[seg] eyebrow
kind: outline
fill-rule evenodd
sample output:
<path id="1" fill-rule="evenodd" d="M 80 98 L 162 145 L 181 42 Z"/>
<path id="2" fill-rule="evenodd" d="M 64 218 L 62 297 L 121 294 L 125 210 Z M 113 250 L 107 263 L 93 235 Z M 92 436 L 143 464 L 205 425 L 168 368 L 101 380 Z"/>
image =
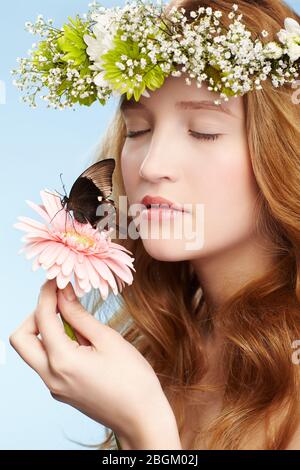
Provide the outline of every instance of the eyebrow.
<path id="1" fill-rule="evenodd" d="M 215 105 L 214 101 L 206 100 L 200 101 L 181 101 L 175 103 L 175 108 L 181 110 L 199 110 L 203 109 L 207 110 L 211 110 L 224 113 L 233 117 L 236 117 L 229 108 L 222 105 Z M 148 108 L 143 103 L 134 101 L 133 99 L 127 100 L 126 99 L 120 104 L 120 109 L 123 113 L 126 110 L 133 109 L 138 110 L 138 109 L 142 110 L 146 110 Z"/>

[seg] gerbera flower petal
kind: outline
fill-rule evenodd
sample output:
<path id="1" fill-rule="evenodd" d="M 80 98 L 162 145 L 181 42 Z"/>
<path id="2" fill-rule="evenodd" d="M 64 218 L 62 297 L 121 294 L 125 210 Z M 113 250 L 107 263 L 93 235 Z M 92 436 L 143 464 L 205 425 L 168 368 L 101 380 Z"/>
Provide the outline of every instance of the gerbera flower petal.
<path id="1" fill-rule="evenodd" d="M 35 258 L 32 265 L 32 271 L 35 271 L 39 269 L 41 265 L 39 262 L 38 258 Z"/>
<path id="2" fill-rule="evenodd" d="M 76 258 L 73 252 L 71 251 L 70 251 L 68 256 L 61 266 L 62 272 L 65 276 L 66 276 L 70 275 L 74 268 L 74 266 Z"/>
<path id="3" fill-rule="evenodd" d="M 128 255 L 120 251 L 121 252 L 118 252 L 115 250 L 110 253 L 109 258 L 117 260 L 118 263 L 123 263 L 129 266 L 131 266 L 134 259 L 134 258 L 129 257 Z"/>
<path id="4" fill-rule="evenodd" d="M 86 273 L 85 269 L 84 268 L 83 263 L 79 263 L 78 260 L 75 263 L 74 269 L 76 274 L 79 279 L 83 279 L 85 277 Z"/>
<path id="5" fill-rule="evenodd" d="M 78 297 L 82 297 L 85 293 L 85 292 L 79 285 L 78 278 L 75 274 L 74 279 L 74 289 L 75 293 Z"/>
<path id="6" fill-rule="evenodd" d="M 116 260 L 110 259 L 106 259 L 105 262 L 108 266 L 113 272 L 127 283 L 131 285 L 133 278 L 131 271 L 127 268 L 128 267 L 118 263 Z"/>
<path id="7" fill-rule="evenodd" d="M 48 234 L 48 231 L 44 224 L 28 217 L 19 216 L 18 219 L 19 220 L 22 222 L 23 222 L 24 230 L 29 231 L 33 229 L 37 229 L 38 231 L 47 232 Z"/>
<path id="8" fill-rule="evenodd" d="M 36 239 L 37 240 L 39 239 L 40 241 L 44 240 L 49 239 L 49 233 L 45 231 L 45 232 L 40 231 L 38 232 L 30 232 L 25 235 L 24 240 L 29 242 L 32 243 L 32 241 Z"/>
<path id="9" fill-rule="evenodd" d="M 50 242 L 42 253 L 40 254 L 39 259 L 40 263 L 44 266 L 45 269 L 47 269 L 56 262 L 56 260 L 60 252 L 64 251 L 64 246 L 58 243 L 54 242 L 52 243 Z"/>
<path id="10" fill-rule="evenodd" d="M 117 250 L 121 250 L 126 252 L 130 254 L 133 254 L 130 251 L 123 246 L 115 243 L 114 242 L 110 242 L 110 246 L 117 249 Z"/>
<path id="11" fill-rule="evenodd" d="M 106 281 L 100 277 L 99 280 L 99 288 L 101 296 L 104 300 L 106 300 L 108 296 L 109 290 L 108 285 Z"/>
<path id="12" fill-rule="evenodd" d="M 28 200 L 26 200 L 26 203 L 33 209 L 48 223 L 49 223 L 51 219 L 45 210 L 44 206 L 42 205 L 38 205 Z"/>
<path id="13" fill-rule="evenodd" d="M 54 264 L 48 269 L 46 275 L 48 280 L 49 279 L 53 279 L 58 275 L 61 270 L 61 266 Z"/>
<path id="14" fill-rule="evenodd" d="M 118 287 L 116 283 L 115 277 L 113 275 L 111 271 L 103 261 L 94 256 L 90 256 L 90 261 L 93 265 L 100 276 L 108 282 L 113 291 L 116 296 L 118 292 Z"/>
<path id="15" fill-rule="evenodd" d="M 87 275 L 84 279 L 79 279 L 78 277 L 78 283 L 81 289 L 83 289 L 86 293 L 87 291 L 91 285 L 89 279 Z"/>
<path id="16" fill-rule="evenodd" d="M 47 270 L 51 265 L 56 264 L 58 265 L 56 261 L 57 261 L 57 259 L 60 255 L 65 249 L 65 246 L 62 244 L 56 241 L 51 244 L 52 248 L 52 250 L 49 254 L 49 259 L 43 263 L 43 265 Z"/>
<path id="17" fill-rule="evenodd" d="M 61 271 L 57 274 L 56 278 L 57 282 L 57 286 L 61 289 L 64 289 L 70 281 L 71 280 L 71 276 L 64 276 L 62 272 Z"/>
<path id="18" fill-rule="evenodd" d="M 56 258 L 56 262 L 58 265 L 62 265 L 66 260 L 70 252 L 70 249 L 67 247 L 65 247 Z"/>
<path id="19" fill-rule="evenodd" d="M 55 216 L 62 207 L 61 206 L 60 199 L 57 197 L 52 193 L 48 192 L 48 190 L 44 190 L 46 191 L 40 191 L 40 194 L 46 210 L 51 219 L 55 217 Z"/>
<path id="20" fill-rule="evenodd" d="M 89 278 L 91 284 L 94 289 L 95 287 L 95 289 L 99 287 L 99 282 L 100 284 L 98 272 L 95 269 L 89 258 L 86 258 L 85 260 L 85 264 L 86 268 Z"/>
<path id="21" fill-rule="evenodd" d="M 44 250 L 47 245 L 47 241 L 42 241 L 44 242 L 38 242 L 24 247 L 24 249 L 25 255 L 27 259 L 31 259 L 39 254 Z"/>

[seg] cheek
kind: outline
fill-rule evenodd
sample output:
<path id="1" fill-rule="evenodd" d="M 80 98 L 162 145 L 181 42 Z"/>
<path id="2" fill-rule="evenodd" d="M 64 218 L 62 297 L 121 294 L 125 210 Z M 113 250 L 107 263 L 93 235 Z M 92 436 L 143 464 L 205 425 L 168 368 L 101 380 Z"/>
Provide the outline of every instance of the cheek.
<path id="1" fill-rule="evenodd" d="M 121 170 L 124 184 L 124 188 L 130 204 L 135 200 L 136 189 L 137 189 L 139 177 L 138 172 L 138 168 L 135 159 L 131 158 L 126 149 L 126 144 L 122 150 L 121 157 Z"/>
<path id="2" fill-rule="evenodd" d="M 255 223 L 254 206 L 258 192 L 258 189 L 248 153 L 230 154 L 219 160 L 219 164 L 206 167 L 204 172 L 197 172 L 197 176 L 194 175 L 193 185 L 195 189 L 195 198 L 204 205 L 204 241 L 206 246 L 224 246 L 237 242 L 250 235 L 255 227 Z"/>

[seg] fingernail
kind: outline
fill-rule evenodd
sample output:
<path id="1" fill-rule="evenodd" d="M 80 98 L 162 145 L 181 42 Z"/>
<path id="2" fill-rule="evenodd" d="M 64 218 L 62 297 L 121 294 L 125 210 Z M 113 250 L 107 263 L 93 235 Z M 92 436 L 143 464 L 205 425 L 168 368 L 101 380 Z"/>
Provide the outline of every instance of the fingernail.
<path id="1" fill-rule="evenodd" d="M 70 282 L 63 290 L 63 294 L 66 299 L 66 300 L 70 301 L 74 301 L 76 298 L 73 288 Z"/>

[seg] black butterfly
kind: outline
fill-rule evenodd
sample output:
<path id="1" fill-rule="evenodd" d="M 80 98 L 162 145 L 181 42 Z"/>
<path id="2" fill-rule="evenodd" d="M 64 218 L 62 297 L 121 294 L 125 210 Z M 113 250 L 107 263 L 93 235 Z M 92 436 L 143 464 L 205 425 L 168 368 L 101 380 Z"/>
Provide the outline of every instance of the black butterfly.
<path id="1" fill-rule="evenodd" d="M 116 210 L 114 201 L 108 198 L 112 192 L 112 178 L 115 167 L 115 160 L 111 158 L 99 161 L 88 168 L 77 178 L 72 187 L 69 196 L 67 196 L 64 184 L 62 183 L 65 193 L 61 199 L 61 203 L 64 209 L 68 212 L 72 212 L 76 221 L 82 224 L 90 223 L 93 227 L 102 230 L 106 230 L 109 224 L 101 225 L 101 221 L 106 216 L 102 215 L 97 215 L 97 208 L 101 207 L 103 204 L 107 204 L 106 208 L 111 215 L 112 211 L 115 215 L 115 210 L 111 211 L 112 206 Z M 113 222 L 110 218 L 109 223 Z M 100 221 L 100 226 L 98 225 Z"/>

